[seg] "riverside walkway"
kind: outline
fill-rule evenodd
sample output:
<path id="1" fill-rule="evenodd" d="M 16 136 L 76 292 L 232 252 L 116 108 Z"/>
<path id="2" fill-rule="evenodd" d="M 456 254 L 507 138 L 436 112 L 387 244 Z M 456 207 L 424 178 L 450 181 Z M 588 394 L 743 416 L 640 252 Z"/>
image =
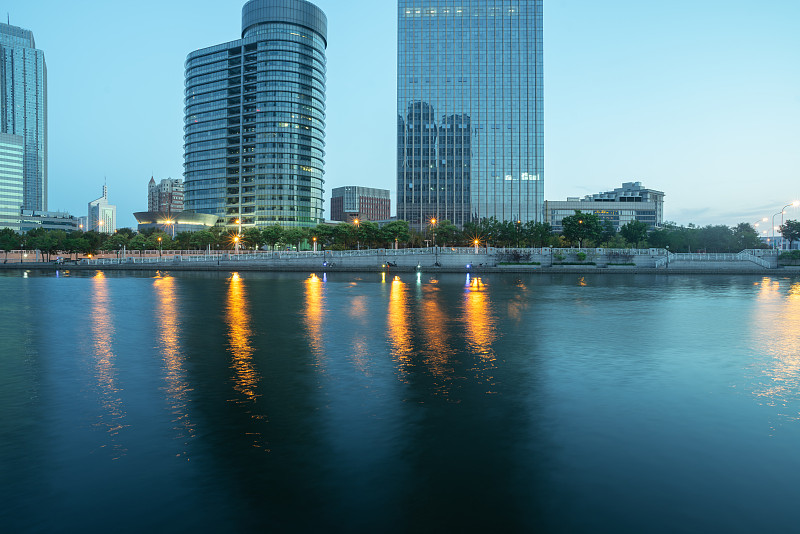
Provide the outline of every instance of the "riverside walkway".
<path id="1" fill-rule="evenodd" d="M 622 273 L 713 273 L 742 274 L 788 272 L 793 268 L 779 268 L 777 251 L 756 249 L 732 254 L 689 254 L 673 253 L 663 249 L 591 249 L 435 247 L 412 249 L 385 249 L 303 252 L 280 251 L 195 253 L 185 252 L 156 255 L 120 254 L 115 257 L 87 258 L 61 264 L 53 262 L 11 262 L 0 265 L 4 269 L 130 270 L 146 271 L 335 271 L 457 272 Z"/>

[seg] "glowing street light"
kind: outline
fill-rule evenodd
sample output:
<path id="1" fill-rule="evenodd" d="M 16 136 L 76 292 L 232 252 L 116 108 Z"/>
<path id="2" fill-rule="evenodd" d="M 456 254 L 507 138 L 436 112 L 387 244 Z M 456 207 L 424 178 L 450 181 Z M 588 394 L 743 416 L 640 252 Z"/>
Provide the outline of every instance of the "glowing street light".
<path id="1" fill-rule="evenodd" d="M 474 241 L 475 254 L 478 254 L 479 252 L 479 241 L 480 240 L 476 239 Z"/>
<path id="2" fill-rule="evenodd" d="M 160 235 L 157 239 L 159 246 L 159 257 L 163 256 L 162 255 L 162 238 Z"/>
<path id="3" fill-rule="evenodd" d="M 353 221 L 354 224 L 357 229 L 357 250 L 360 250 L 360 236 L 358 232 L 360 228 L 360 220 L 356 217 Z"/>
<path id="4" fill-rule="evenodd" d="M 432 228 L 432 238 L 434 248 L 436 246 L 435 241 L 435 229 L 437 221 L 435 217 L 434 217 L 430 219 L 430 223 Z"/>
<path id="5" fill-rule="evenodd" d="M 235 235 L 237 236 L 234 236 L 235 250 L 236 254 L 239 254 L 239 243 L 240 239 L 239 235 Z"/>
<path id="6" fill-rule="evenodd" d="M 313 237 L 313 252 L 317 252 L 317 237 Z"/>

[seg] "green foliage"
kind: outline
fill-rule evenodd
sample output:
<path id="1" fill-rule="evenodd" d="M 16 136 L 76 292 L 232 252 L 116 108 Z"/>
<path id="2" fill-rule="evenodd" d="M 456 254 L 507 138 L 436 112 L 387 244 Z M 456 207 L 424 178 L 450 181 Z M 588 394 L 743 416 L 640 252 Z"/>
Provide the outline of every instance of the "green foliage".
<path id="1" fill-rule="evenodd" d="M 585 261 L 587 257 L 586 253 L 582 252 L 578 252 L 576 256 L 579 262 L 581 262 Z"/>
<path id="2" fill-rule="evenodd" d="M 791 248 L 792 242 L 800 240 L 800 222 L 795 220 L 788 220 L 780 227 L 780 231 L 783 238 L 789 240 L 789 248 Z"/>
<path id="3" fill-rule="evenodd" d="M 562 221 L 563 233 L 564 237 L 572 243 L 577 243 L 579 247 L 582 247 L 585 241 L 597 242 L 600 238 L 602 234 L 602 226 L 599 217 L 594 214 L 583 214 L 580 210 L 576 210 L 575 215 L 564 217 Z"/>
<path id="4" fill-rule="evenodd" d="M 277 225 L 266 226 L 261 229 L 262 242 L 271 248 L 274 249 L 277 244 L 283 242 L 284 236 L 284 230 L 281 226 Z"/>
<path id="5" fill-rule="evenodd" d="M 0 231 L 0 250 L 4 250 L 6 259 L 7 259 L 9 251 L 20 249 L 22 242 L 21 236 L 9 228 L 2 228 Z"/>
<path id="6" fill-rule="evenodd" d="M 388 244 L 387 248 L 393 248 L 395 240 L 399 244 L 407 244 L 411 237 L 411 233 L 408 221 L 399 221 L 393 221 L 385 225 L 382 229 L 383 240 Z"/>
<path id="7" fill-rule="evenodd" d="M 779 260 L 786 261 L 800 261 L 800 250 L 794 250 L 790 251 L 786 251 L 782 252 L 779 256 Z"/>
<path id="8" fill-rule="evenodd" d="M 636 247 L 637 247 L 647 239 L 648 229 L 648 225 L 641 221 L 634 220 L 628 222 L 620 228 L 620 233 L 628 243 Z"/>

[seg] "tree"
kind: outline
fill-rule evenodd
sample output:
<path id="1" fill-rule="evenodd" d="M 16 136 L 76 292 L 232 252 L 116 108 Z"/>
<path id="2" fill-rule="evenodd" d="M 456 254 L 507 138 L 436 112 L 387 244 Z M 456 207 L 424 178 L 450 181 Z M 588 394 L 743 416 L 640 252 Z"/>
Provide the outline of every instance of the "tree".
<path id="1" fill-rule="evenodd" d="M 735 227 L 733 229 L 733 240 L 736 250 L 740 251 L 742 250 L 758 248 L 762 246 L 757 230 L 750 223 L 740 223 Z"/>
<path id="2" fill-rule="evenodd" d="M 382 239 L 389 244 L 389 248 L 392 248 L 395 242 L 402 243 L 407 243 L 411 237 L 409 223 L 406 221 L 396 220 L 398 221 L 393 221 L 387 224 L 381 229 Z"/>
<path id="3" fill-rule="evenodd" d="M 244 231 L 242 238 L 242 242 L 247 246 L 252 248 L 255 250 L 259 249 L 264 243 L 263 235 L 260 229 L 255 227 L 251 227 Z"/>
<path id="4" fill-rule="evenodd" d="M 784 224 L 780 226 L 780 232 L 783 238 L 789 240 L 789 247 L 791 250 L 792 242 L 800 240 L 800 222 L 796 220 L 787 220 Z"/>
<path id="5" fill-rule="evenodd" d="M 602 233 L 602 229 L 599 217 L 594 214 L 583 214 L 580 210 L 576 210 L 575 215 L 562 218 L 563 236 L 572 243 L 578 242 L 578 248 L 582 248 L 583 242 L 587 240 L 592 241 L 598 241 Z"/>
<path id="6" fill-rule="evenodd" d="M 296 245 L 298 252 L 301 247 L 301 242 L 306 238 L 307 232 L 306 228 L 294 227 L 289 227 L 284 230 L 284 241 L 287 245 L 291 244 Z"/>
<path id="7" fill-rule="evenodd" d="M 647 239 L 648 225 L 642 221 L 632 220 L 627 223 L 620 228 L 620 233 L 628 243 L 637 247 Z"/>
<path id="8" fill-rule="evenodd" d="M 436 227 L 437 243 L 441 246 L 453 245 L 455 242 L 460 232 L 457 227 L 448 220 L 437 222 Z"/>
<path id="9" fill-rule="evenodd" d="M 600 241 L 608 247 L 612 241 L 616 237 L 617 233 L 613 223 L 611 220 L 606 219 L 602 221 L 601 225 L 602 231 L 601 229 Z"/>
<path id="10" fill-rule="evenodd" d="M 274 225 L 266 226 L 261 230 L 262 234 L 262 242 L 269 246 L 273 250 L 278 243 L 282 242 L 284 231 L 283 227 L 276 224 Z"/>
<path id="11" fill-rule="evenodd" d="M 528 221 L 523 226 L 522 230 L 523 238 L 529 246 L 536 247 L 544 247 L 550 239 L 552 235 L 552 227 L 547 223 Z"/>
<path id="12" fill-rule="evenodd" d="M 13 230 L 9 228 L 2 228 L 0 231 L 0 250 L 5 251 L 5 262 L 7 262 L 8 254 L 9 251 L 19 249 L 21 245 L 21 236 Z"/>
<path id="13" fill-rule="evenodd" d="M 192 247 L 198 250 L 205 250 L 215 244 L 217 240 L 216 236 L 210 230 L 201 230 L 192 233 L 190 241 Z"/>

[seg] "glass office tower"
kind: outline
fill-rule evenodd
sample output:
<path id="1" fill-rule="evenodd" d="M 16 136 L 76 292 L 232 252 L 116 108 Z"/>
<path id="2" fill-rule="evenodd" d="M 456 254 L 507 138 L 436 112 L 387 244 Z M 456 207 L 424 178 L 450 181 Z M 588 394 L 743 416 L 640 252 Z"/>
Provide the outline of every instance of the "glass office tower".
<path id="1" fill-rule="evenodd" d="M 397 184 L 398 216 L 418 228 L 424 227 L 430 219 L 449 220 L 458 226 L 487 217 L 511 221 L 543 221 L 544 171 L 543 65 L 542 44 L 542 0 L 399 0 L 398 25 L 398 146 Z"/>
<path id="2" fill-rule="evenodd" d="M 33 32 L 18 27 L 0 23 L 0 132 L 22 136 L 24 140 L 24 163 L 23 208 L 27 210 L 47 210 L 47 189 L 48 183 L 47 160 L 47 73 L 44 54 L 41 50 L 36 50 Z"/>
<path id="3" fill-rule="evenodd" d="M 217 215 L 223 224 L 232 228 L 278 224 L 285 226 L 313 226 L 324 221 L 323 190 L 327 19 L 320 9 L 305 0 L 250 0 L 243 8 L 242 39 L 192 52 L 185 64 L 185 205 L 187 210 Z"/>
<path id="4" fill-rule="evenodd" d="M 24 137 L 0 132 L 0 228 L 10 228 L 19 232 L 20 217 L 24 194 Z"/>

